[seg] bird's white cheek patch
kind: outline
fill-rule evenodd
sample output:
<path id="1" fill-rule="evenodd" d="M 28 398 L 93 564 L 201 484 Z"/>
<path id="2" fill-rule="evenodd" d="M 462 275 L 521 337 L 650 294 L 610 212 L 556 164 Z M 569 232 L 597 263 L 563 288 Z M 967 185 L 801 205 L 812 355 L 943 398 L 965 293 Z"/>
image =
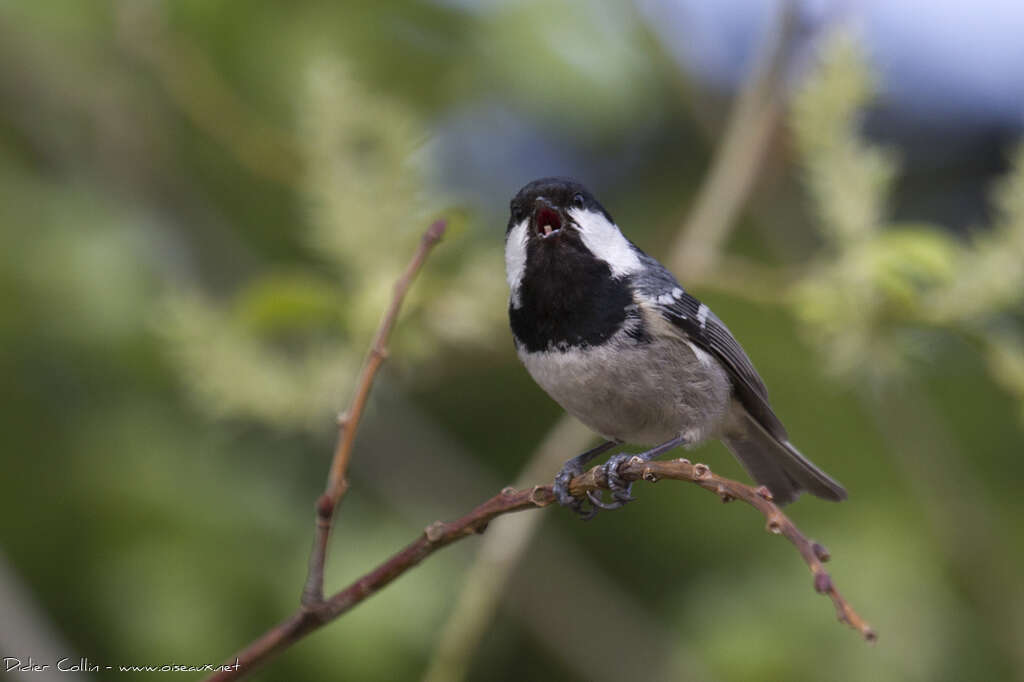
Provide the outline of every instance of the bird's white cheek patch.
<path id="1" fill-rule="evenodd" d="M 570 215 L 579 227 L 582 240 L 587 249 L 597 257 L 608 263 L 614 277 L 624 277 L 639 272 L 642 268 L 638 255 L 616 225 L 607 220 L 604 215 L 581 209 L 571 209 Z"/>
<path id="2" fill-rule="evenodd" d="M 509 286 L 512 306 L 516 308 L 520 307 L 519 292 L 526 265 L 526 254 L 528 234 L 528 221 L 524 220 L 512 228 L 506 237 L 505 256 L 506 273 Z"/>

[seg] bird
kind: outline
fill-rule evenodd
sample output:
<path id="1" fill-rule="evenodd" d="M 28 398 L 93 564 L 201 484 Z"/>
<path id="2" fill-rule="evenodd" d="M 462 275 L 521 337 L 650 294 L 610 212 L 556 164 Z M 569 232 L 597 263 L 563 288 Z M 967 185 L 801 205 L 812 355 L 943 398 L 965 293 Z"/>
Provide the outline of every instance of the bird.
<path id="1" fill-rule="evenodd" d="M 686 290 L 662 264 L 632 243 L 586 186 L 571 178 L 545 177 L 526 184 L 512 197 L 505 239 L 505 263 L 509 293 L 509 321 L 516 352 L 532 379 L 565 410 L 605 440 L 599 445 L 567 461 L 555 478 L 553 489 L 558 502 L 588 520 L 602 509 L 616 509 L 633 500 L 630 484 L 619 474 L 619 466 L 636 456 L 646 462 L 679 446 L 689 449 L 714 438 L 721 440 L 758 484 L 767 487 L 777 505 L 791 503 L 803 490 L 824 500 L 840 501 L 848 497 L 844 488 L 797 450 L 769 403 L 767 389 L 745 351 L 719 317 Z M 623 444 L 649 447 L 641 453 L 612 455 L 603 466 L 611 496 L 609 502 L 593 491 L 586 494 L 591 505 L 569 493 L 569 483 L 596 456 Z"/>

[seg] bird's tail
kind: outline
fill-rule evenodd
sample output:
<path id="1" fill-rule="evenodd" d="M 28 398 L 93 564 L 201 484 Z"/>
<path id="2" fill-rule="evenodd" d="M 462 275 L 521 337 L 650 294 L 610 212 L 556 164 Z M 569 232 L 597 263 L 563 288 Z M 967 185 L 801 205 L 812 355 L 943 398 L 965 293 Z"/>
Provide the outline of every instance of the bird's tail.
<path id="1" fill-rule="evenodd" d="M 847 494 L 844 488 L 805 457 L 789 441 L 775 438 L 745 411 L 739 425 L 722 440 L 755 481 L 769 488 L 776 503 L 782 505 L 793 501 L 804 490 L 822 499 L 837 501 L 846 500 Z"/>

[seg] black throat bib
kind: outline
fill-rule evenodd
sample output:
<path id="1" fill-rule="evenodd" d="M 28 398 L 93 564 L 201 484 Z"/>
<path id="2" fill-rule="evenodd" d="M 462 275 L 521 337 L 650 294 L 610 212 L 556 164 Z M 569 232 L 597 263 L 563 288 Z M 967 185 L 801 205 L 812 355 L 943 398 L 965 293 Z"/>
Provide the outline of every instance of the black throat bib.
<path id="1" fill-rule="evenodd" d="M 577 234 L 564 234 L 551 238 L 559 240 L 556 244 L 532 238 L 528 243 L 526 265 L 519 289 L 520 308 L 509 307 L 511 330 L 521 346 L 530 352 L 576 348 L 600 344 L 619 331 L 635 306 L 626 279 L 613 279 L 610 267 L 584 247 Z"/>

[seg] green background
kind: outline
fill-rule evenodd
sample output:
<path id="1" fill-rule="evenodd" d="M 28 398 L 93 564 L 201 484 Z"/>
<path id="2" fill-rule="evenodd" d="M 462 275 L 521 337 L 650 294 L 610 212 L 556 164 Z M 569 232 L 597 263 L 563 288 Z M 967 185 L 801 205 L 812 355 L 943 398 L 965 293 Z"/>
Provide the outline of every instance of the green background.
<path id="1" fill-rule="evenodd" d="M 473 134 L 481 146 L 513 133 L 510 114 L 543 131 L 553 148 L 525 147 L 526 156 L 570 148 L 604 203 L 632 239 L 653 255 L 667 255 L 706 173 L 726 110 L 724 100 L 687 81 L 628 10 L 587 11 L 580 2 L 518 2 L 477 12 L 419 2 L 185 2 L 0 2 L 0 412 L 3 421 L 0 520 L 4 591 L 18 605 L 1 612 L 3 657 L 85 656 L 100 665 L 217 663 L 296 608 L 334 434 L 333 415 L 342 407 L 395 277 L 432 218 L 445 215 L 451 224 L 408 301 L 365 418 L 329 556 L 327 590 L 340 588 L 409 542 L 431 521 L 457 517 L 513 481 L 562 414 L 518 365 L 507 329 L 502 244 L 507 199 L 531 177 L 513 154 L 499 179 L 464 187 L 465 167 L 443 145 Z M 789 509 L 795 522 L 832 552 L 831 572 L 840 590 L 881 635 L 873 646 L 839 624 L 792 547 L 765 532 L 758 514 L 683 484 L 637 485 L 637 503 L 584 525 L 559 508 L 536 512 L 545 521 L 481 626 L 465 679 L 906 680 L 1020 679 L 1024 661 L 1021 416 L 1022 366 L 1018 332 L 1024 215 L 1018 181 L 991 203 L 988 228 L 917 223 L 912 208 L 927 200 L 888 155 L 878 160 L 843 117 L 871 98 L 853 58 L 840 50 L 833 69 L 801 102 L 769 151 L 764 172 L 726 246 L 726 254 L 758 266 L 683 281 L 727 322 L 755 362 L 795 443 L 851 492 L 840 506 L 805 497 Z M 404 680 L 424 677 L 482 539 L 472 538 L 440 553 L 349 614 L 306 639 L 253 677 L 266 680 Z M 688 455 L 728 476 L 744 475 L 720 444 Z M 493 124 L 472 131 L 458 113 L 494 109 Z M 49 641 L 40 651 L 12 650 L 13 633 Z M 852 218 L 836 196 L 880 214 Z M 134 674 L 100 671 L 87 679 L 126 679 Z M 548 482 L 564 452 L 533 483 Z"/>

